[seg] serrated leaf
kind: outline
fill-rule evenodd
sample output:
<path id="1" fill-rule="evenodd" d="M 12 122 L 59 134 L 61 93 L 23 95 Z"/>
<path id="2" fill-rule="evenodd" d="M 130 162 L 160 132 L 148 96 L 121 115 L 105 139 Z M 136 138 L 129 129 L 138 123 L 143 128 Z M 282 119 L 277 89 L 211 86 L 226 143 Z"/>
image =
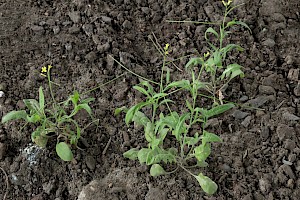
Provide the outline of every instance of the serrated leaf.
<path id="1" fill-rule="evenodd" d="M 198 132 L 197 132 L 194 137 L 186 137 L 185 143 L 190 146 L 197 144 L 200 140 L 201 138 L 199 136 Z"/>
<path id="2" fill-rule="evenodd" d="M 244 74 L 241 69 L 243 67 L 237 64 L 231 64 L 229 65 L 228 65 L 226 69 L 224 71 L 220 77 L 221 81 L 222 80 L 225 78 L 231 77 L 230 78 L 229 80 L 230 80 L 239 75 L 241 78 L 244 77 Z"/>
<path id="3" fill-rule="evenodd" d="M 123 155 L 124 157 L 132 160 L 136 160 L 138 158 L 138 154 L 139 150 L 136 148 L 132 148 L 134 149 L 131 149 L 123 153 Z"/>
<path id="4" fill-rule="evenodd" d="M 208 132 L 204 130 L 203 131 L 203 135 L 201 136 L 202 140 L 202 143 L 215 142 L 222 142 L 222 139 L 217 135 L 213 133 Z"/>
<path id="5" fill-rule="evenodd" d="M 194 154 L 196 158 L 199 162 L 201 162 L 205 161 L 210 154 L 211 152 L 211 144 L 209 143 L 202 143 L 202 144 L 195 148 L 194 150 Z"/>
<path id="6" fill-rule="evenodd" d="M 73 160 L 73 154 L 69 146 L 69 145 L 64 142 L 61 142 L 56 145 L 56 150 L 57 154 L 61 159 L 65 161 L 69 161 Z"/>
<path id="7" fill-rule="evenodd" d="M 194 176 L 197 180 L 204 192 L 210 195 L 214 194 L 217 190 L 218 188 L 217 184 L 208 177 L 204 175 L 201 172 L 198 176 Z"/>
<path id="8" fill-rule="evenodd" d="M 4 123 L 5 123 L 11 120 L 23 119 L 26 120 L 27 114 L 25 110 L 21 110 L 19 111 L 12 111 L 3 116 L 1 122 Z"/>
<path id="9" fill-rule="evenodd" d="M 166 173 L 164 169 L 158 164 L 153 164 L 150 169 L 150 175 L 154 177 L 162 175 Z"/>

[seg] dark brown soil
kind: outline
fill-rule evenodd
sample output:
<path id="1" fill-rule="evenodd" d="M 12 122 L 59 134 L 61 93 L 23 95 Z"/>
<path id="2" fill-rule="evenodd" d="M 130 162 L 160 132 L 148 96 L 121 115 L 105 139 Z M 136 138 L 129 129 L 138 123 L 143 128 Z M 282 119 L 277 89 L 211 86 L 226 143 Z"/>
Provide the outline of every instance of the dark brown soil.
<path id="1" fill-rule="evenodd" d="M 210 198 L 204 194 L 195 180 L 181 170 L 171 175 L 154 178 L 150 176 L 148 167 L 122 157 L 122 153 L 132 147 L 146 145 L 141 132 L 125 125 L 124 116 L 114 117 L 114 109 L 123 106 L 129 107 L 142 99 L 131 87 L 138 82 L 138 78 L 128 73 L 115 81 L 88 94 L 96 99 L 92 106 L 96 118 L 100 119 L 100 127 L 91 126 L 82 134 L 89 145 L 85 151 L 75 150 L 76 164 L 61 161 L 50 144 L 46 149 L 40 149 L 31 144 L 30 133 L 33 127 L 27 126 L 20 132 L 24 123 L 18 121 L 0 125 L 0 168 L 0 199 L 4 198 L 14 200 L 28 199 L 32 200 L 95 199 L 239 199 L 247 200 L 300 199 L 300 81 L 299 77 L 300 63 L 300 4 L 298 0 L 255 0 L 251 1 L 235 0 L 234 3 L 246 3 L 233 12 L 231 16 L 247 23 L 252 30 L 252 34 L 242 28 L 235 28 L 228 42 L 239 43 L 246 51 L 231 55 L 230 60 L 244 66 L 245 78 L 234 80 L 226 91 L 226 98 L 242 105 L 211 122 L 210 127 L 223 138 L 224 143 L 214 144 L 208 167 L 203 172 L 216 181 L 219 187 L 218 192 Z M 170 43 L 171 47 L 170 57 L 174 58 L 196 52 L 203 53 L 207 51 L 204 36 L 206 26 L 186 23 L 167 23 L 167 19 L 178 20 L 211 21 L 219 20 L 222 15 L 222 2 L 213 0 L 158 0 L 104 0 L 100 1 L 82 0 L 0 0 L 0 91 L 4 91 L 4 96 L 0 97 L 0 117 L 9 111 L 23 107 L 22 98 L 37 98 L 39 85 L 47 86 L 47 81 L 39 75 L 41 67 L 49 64 L 53 65 L 54 81 L 62 86 L 54 89 L 60 99 L 64 99 L 75 89 L 84 92 L 123 74 L 125 70 L 112 60 L 111 56 L 120 61 L 135 73 L 157 81 L 160 73 L 161 59 L 149 37 L 154 34 L 160 44 Z M 182 76 L 180 71 L 174 67 L 173 72 L 175 79 Z M 178 67 L 182 69 L 187 60 L 177 61 Z M 84 115 L 79 117 L 83 123 L 87 124 Z M 244 105 L 250 105 L 252 109 L 247 109 Z"/>

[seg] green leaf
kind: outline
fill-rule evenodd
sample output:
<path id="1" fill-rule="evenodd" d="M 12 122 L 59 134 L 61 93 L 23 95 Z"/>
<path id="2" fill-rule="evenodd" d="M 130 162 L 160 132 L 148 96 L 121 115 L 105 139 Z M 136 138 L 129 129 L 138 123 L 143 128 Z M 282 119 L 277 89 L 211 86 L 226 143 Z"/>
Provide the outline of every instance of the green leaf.
<path id="1" fill-rule="evenodd" d="M 147 81 L 143 81 L 139 84 L 146 86 L 148 88 L 147 92 L 152 95 L 154 94 L 154 90 L 150 83 Z"/>
<path id="2" fill-rule="evenodd" d="M 196 178 L 204 192 L 210 195 L 214 194 L 217 190 L 218 188 L 217 184 L 208 177 L 203 175 L 201 172 L 198 176 L 193 176 Z"/>
<path id="3" fill-rule="evenodd" d="M 139 86 L 135 85 L 137 86 L 133 86 L 133 88 L 137 90 L 143 94 L 147 96 L 150 96 L 148 92 L 143 88 Z"/>
<path id="4" fill-rule="evenodd" d="M 223 66 L 222 65 L 222 61 L 221 52 L 220 51 L 216 51 L 213 53 L 213 57 L 214 65 L 215 65 L 219 67 Z"/>
<path id="5" fill-rule="evenodd" d="M 211 151 L 211 144 L 209 143 L 202 143 L 202 144 L 195 148 L 194 151 L 194 155 L 199 162 L 201 162 L 205 161 L 208 156 L 210 155 Z"/>
<path id="6" fill-rule="evenodd" d="M 136 123 L 137 125 L 146 127 L 148 122 L 150 122 L 150 120 L 143 112 L 139 111 L 137 111 L 133 117 L 132 121 Z"/>
<path id="7" fill-rule="evenodd" d="M 48 140 L 49 139 L 43 136 L 36 136 L 34 140 L 35 144 L 36 144 L 40 147 L 45 148 Z"/>
<path id="8" fill-rule="evenodd" d="M 202 58 L 196 57 L 198 58 L 191 58 L 187 64 L 185 66 L 186 71 L 187 70 L 191 67 L 197 66 L 197 65 L 201 64 L 201 66 L 204 62 Z"/>
<path id="9" fill-rule="evenodd" d="M 138 156 L 137 154 L 138 158 L 138 159 L 141 164 L 146 163 L 148 154 L 149 154 L 150 151 L 151 153 L 151 149 L 145 148 L 140 149 L 138 152 Z"/>
<path id="10" fill-rule="evenodd" d="M 190 102 L 186 99 L 186 105 L 188 109 L 192 112 L 194 110 Z"/>
<path id="11" fill-rule="evenodd" d="M 95 100 L 95 98 L 87 98 L 79 101 L 83 104 L 87 104 Z"/>
<path id="12" fill-rule="evenodd" d="M 34 132 L 31 133 L 31 137 L 32 141 L 40 147 L 45 148 L 47 143 L 48 139 L 45 135 L 44 131 L 45 131 L 43 127 L 40 126 L 36 128 Z"/>
<path id="13" fill-rule="evenodd" d="M 56 151 L 58 155 L 61 159 L 65 161 L 69 161 L 73 160 L 73 154 L 69 146 L 69 145 L 64 142 L 61 142 L 56 145 Z"/>
<path id="14" fill-rule="evenodd" d="M 78 111 L 82 109 L 84 109 L 91 117 L 92 115 L 92 110 L 89 105 L 85 103 L 86 104 L 80 104 L 77 106 L 76 107 L 76 114 L 77 112 Z"/>
<path id="15" fill-rule="evenodd" d="M 79 100 L 80 96 L 78 92 L 79 91 L 74 91 L 74 93 L 71 97 L 71 102 L 72 100 L 73 105 L 77 105 L 77 104 Z"/>
<path id="16" fill-rule="evenodd" d="M 240 25 L 246 28 L 250 31 L 251 34 L 252 32 L 250 28 L 246 23 L 239 21 L 231 20 L 233 21 L 228 22 L 226 25 L 225 29 L 234 25 Z"/>
<path id="17" fill-rule="evenodd" d="M 127 112 L 125 118 L 125 122 L 128 126 L 129 124 L 132 120 L 136 112 L 140 110 L 141 108 L 150 104 L 149 102 L 141 102 L 131 107 Z"/>
<path id="18" fill-rule="evenodd" d="M 186 113 L 180 117 L 178 123 L 177 123 L 173 134 L 174 134 L 177 140 L 180 140 L 181 136 L 181 134 L 185 132 L 186 129 L 184 124 L 185 122 L 189 117 L 189 113 Z"/>
<path id="19" fill-rule="evenodd" d="M 40 86 L 39 91 L 39 106 L 41 111 L 42 111 L 43 113 L 45 104 L 44 99 L 44 95 L 42 86 Z"/>
<path id="20" fill-rule="evenodd" d="M 34 113 L 38 113 L 39 111 L 40 106 L 39 105 L 38 101 L 34 99 L 24 99 L 23 101 L 26 106 L 31 112 L 32 114 Z"/>
<path id="21" fill-rule="evenodd" d="M 150 175 L 154 177 L 162 175 L 166 173 L 164 169 L 158 164 L 153 164 L 150 169 Z"/>
<path id="22" fill-rule="evenodd" d="M 234 107 L 234 104 L 233 103 L 229 103 L 227 104 L 219 105 L 215 107 L 212 108 L 212 109 L 204 111 L 204 109 L 200 111 L 207 119 L 214 116 L 221 114 L 228 110 L 229 110 Z"/>
<path id="23" fill-rule="evenodd" d="M 190 85 L 191 85 L 189 80 L 188 80 L 182 79 L 184 80 L 176 81 L 171 83 L 166 86 L 165 90 L 167 90 L 171 88 L 175 88 L 176 87 L 185 89 L 189 90 L 190 89 Z"/>
<path id="24" fill-rule="evenodd" d="M 146 141 L 150 143 L 154 140 L 152 139 L 155 139 L 154 130 L 154 124 L 153 126 L 152 122 L 148 121 L 150 122 L 146 122 L 148 123 L 146 124 L 144 132 L 145 132 L 145 139 L 148 140 Z"/>
<path id="25" fill-rule="evenodd" d="M 222 80 L 226 77 L 226 78 L 230 77 L 229 80 L 233 79 L 234 77 L 239 76 L 242 78 L 244 77 L 244 74 L 241 69 L 243 67 L 237 64 L 231 64 L 229 65 L 228 65 L 226 69 L 224 71 L 220 77 L 221 81 Z"/>
<path id="26" fill-rule="evenodd" d="M 118 116 L 121 112 L 126 110 L 127 108 L 124 106 L 120 108 L 116 108 L 114 112 L 114 116 Z"/>
<path id="27" fill-rule="evenodd" d="M 224 61 L 226 58 L 227 53 L 234 49 L 238 49 L 236 50 L 241 51 L 245 50 L 239 45 L 233 44 L 228 44 L 227 46 L 222 48 L 223 49 L 220 49 L 221 54 L 222 52 L 222 57 Z"/>
<path id="28" fill-rule="evenodd" d="M 170 152 L 165 150 L 158 147 L 153 148 L 155 149 L 151 149 L 147 155 L 146 164 L 148 165 L 157 164 L 155 163 L 160 163 L 162 161 L 166 163 L 169 163 L 176 162 L 175 156 Z"/>
<path id="29" fill-rule="evenodd" d="M 169 99 L 165 99 L 163 100 L 158 104 L 161 105 L 168 103 L 173 103 L 175 102 Z"/>
<path id="30" fill-rule="evenodd" d="M 213 133 L 208 132 L 204 130 L 203 131 L 203 135 L 201 136 L 202 140 L 202 144 L 203 142 L 204 144 L 210 142 L 222 142 L 222 139 L 220 137 Z"/>
<path id="31" fill-rule="evenodd" d="M 139 150 L 136 148 L 132 148 L 134 149 L 131 149 L 127 151 L 124 153 L 123 154 L 124 157 L 132 160 L 136 160 L 138 158 L 138 154 Z"/>
<path id="32" fill-rule="evenodd" d="M 219 34 L 211 27 L 209 27 L 205 32 L 205 39 L 208 40 L 209 40 L 208 35 L 207 37 L 208 33 L 211 33 L 216 36 L 217 39 L 219 39 Z"/>
<path id="33" fill-rule="evenodd" d="M 37 113 L 30 116 L 28 114 L 26 117 L 26 121 L 30 122 L 31 123 L 35 123 L 41 120 L 41 116 Z"/>
<path id="34" fill-rule="evenodd" d="M 153 99 L 159 99 L 164 97 L 168 95 L 167 93 L 159 93 L 155 94 L 152 98 Z"/>
<path id="35" fill-rule="evenodd" d="M 200 140 L 201 138 L 199 136 L 198 132 L 197 132 L 194 137 L 186 137 L 185 143 L 189 145 L 190 146 L 197 144 Z"/>
<path id="36" fill-rule="evenodd" d="M 22 119 L 26 120 L 27 114 L 25 110 L 22 110 L 18 111 L 12 111 L 8 113 L 4 116 L 3 116 L 1 121 L 2 123 L 6 123 L 8 121 L 13 120 Z"/>

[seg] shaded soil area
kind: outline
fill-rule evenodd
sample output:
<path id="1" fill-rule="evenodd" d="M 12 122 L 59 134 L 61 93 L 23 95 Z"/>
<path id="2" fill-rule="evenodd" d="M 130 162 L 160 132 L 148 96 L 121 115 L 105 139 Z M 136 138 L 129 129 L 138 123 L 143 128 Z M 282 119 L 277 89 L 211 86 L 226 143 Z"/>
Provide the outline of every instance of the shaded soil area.
<path id="1" fill-rule="evenodd" d="M 234 0 L 234 4 L 245 3 L 229 15 L 248 24 L 253 33 L 239 27 L 234 28 L 228 42 L 240 44 L 246 51 L 240 53 L 233 52 L 229 59 L 244 66 L 245 79 L 235 79 L 227 89 L 225 98 L 240 105 L 231 111 L 211 121 L 209 128 L 220 135 L 224 143 L 214 144 L 212 153 L 208 160 L 209 166 L 202 171 L 219 185 L 218 192 L 212 196 L 206 196 L 194 178 L 186 175 L 185 171 L 178 171 L 173 174 L 154 178 L 149 175 L 149 166 L 142 166 L 137 162 L 123 158 L 122 153 L 133 147 L 147 146 L 141 130 L 125 126 L 124 115 L 114 117 L 114 109 L 124 106 L 128 107 L 144 98 L 131 88 L 139 82 L 138 78 L 127 72 L 111 58 L 118 60 L 133 72 L 152 80 L 159 81 L 162 58 L 149 38 L 156 39 L 162 45 L 170 43 L 169 59 L 175 59 L 181 56 L 207 52 L 207 45 L 204 36 L 207 25 L 187 23 L 169 23 L 165 20 L 216 21 L 221 19 L 223 11 L 222 2 L 213 0 L 158 0 L 105 0 L 101 1 L 81 0 L 55 1 L 41 0 L 0 0 L 0 90 L 5 94 L 0 96 L 0 117 L 12 110 L 25 108 L 22 99 L 38 97 L 38 89 L 41 84 L 46 88 L 46 98 L 50 98 L 46 79 L 40 75 L 41 66 L 53 64 L 53 80 L 61 86 L 53 88 L 59 99 L 65 99 L 75 89 L 82 93 L 120 76 L 117 80 L 91 92 L 86 95 L 97 99 L 92 104 L 95 117 L 101 120 L 99 126 L 89 126 L 82 135 L 88 144 L 87 150 L 74 150 L 76 163 L 63 162 L 57 156 L 53 145 L 49 144 L 44 150 L 32 145 L 30 134 L 34 127 L 26 126 L 20 131 L 24 123 L 16 121 L 0 125 L 0 173 L 0 198 L 16 200 L 27 199 L 35 200 L 94 199 L 239 199 L 247 200 L 256 199 L 300 199 L 300 73 L 300 4 L 298 0 L 285 1 L 281 0 Z M 178 80 L 184 76 L 182 71 L 188 59 L 182 59 L 175 62 L 178 68 L 171 66 L 173 79 Z M 88 125 L 87 115 L 83 113 L 77 117 L 83 125 Z M 176 97 L 184 103 L 184 95 Z"/>

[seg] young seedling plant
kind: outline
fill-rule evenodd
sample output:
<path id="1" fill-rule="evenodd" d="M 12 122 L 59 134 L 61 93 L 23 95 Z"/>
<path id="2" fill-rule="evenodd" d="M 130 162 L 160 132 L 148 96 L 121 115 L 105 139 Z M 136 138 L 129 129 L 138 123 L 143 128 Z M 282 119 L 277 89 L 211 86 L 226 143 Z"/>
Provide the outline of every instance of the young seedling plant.
<path id="1" fill-rule="evenodd" d="M 191 58 L 184 68 L 192 78 L 171 82 L 170 71 L 165 66 L 168 53 L 169 44 L 168 43 L 162 51 L 164 60 L 161 72 L 161 77 L 157 92 L 155 89 L 154 82 L 146 79 L 139 84 L 132 87 L 144 95 L 145 95 L 145 100 L 136 104 L 126 111 L 125 121 L 128 126 L 132 121 L 137 125 L 144 126 L 144 137 L 148 143 L 147 147 L 139 149 L 135 148 L 129 150 L 124 153 L 124 157 L 134 160 L 138 160 L 141 164 L 145 164 L 151 166 L 150 173 L 153 177 L 174 172 L 166 172 L 161 163 L 170 164 L 175 164 L 181 168 L 192 176 L 196 178 L 204 192 L 208 194 L 214 194 L 218 188 L 216 183 L 202 173 L 194 174 L 190 169 L 194 167 L 203 167 L 207 166 L 206 160 L 211 153 L 211 143 L 216 142 L 222 142 L 221 138 L 215 134 L 210 132 L 205 129 L 208 120 L 221 114 L 229 110 L 234 107 L 234 103 L 222 103 L 223 96 L 221 90 L 224 85 L 229 83 L 232 79 L 238 76 L 243 77 L 242 66 L 235 63 L 224 67 L 223 64 L 226 59 L 227 53 L 233 49 L 242 50 L 241 46 L 234 44 L 229 44 L 223 48 L 223 40 L 230 32 L 226 30 L 232 26 L 238 24 L 248 28 L 247 24 L 234 20 L 226 23 L 225 19 L 228 14 L 234 7 L 230 7 L 231 1 L 227 2 L 222 1 L 226 9 L 224 19 L 219 27 L 219 33 L 211 27 L 206 30 L 205 37 L 211 47 L 211 51 L 202 56 Z M 171 94 L 180 90 L 186 90 L 191 98 L 187 98 L 185 105 L 186 109 L 178 108 L 180 111 L 171 110 L 170 105 L 176 103 L 169 98 Z M 204 97 L 205 91 L 211 94 L 210 99 L 212 104 L 207 107 L 202 107 L 197 104 L 197 100 Z M 178 147 L 166 147 L 164 142 L 167 135 L 173 136 L 178 143 Z M 219 45 L 214 45 L 209 39 L 208 34 L 216 36 L 219 41 Z M 151 109 L 151 116 L 145 115 L 145 106 Z M 203 81 L 204 72 L 210 76 L 209 81 Z M 163 105 L 168 109 L 161 112 L 157 109 Z M 192 166 L 188 165 L 193 161 L 198 164 Z"/>
<path id="2" fill-rule="evenodd" d="M 31 138 L 34 143 L 41 147 L 46 147 L 49 138 L 55 136 L 57 137 L 56 150 L 58 156 L 65 161 L 73 161 L 73 155 L 71 145 L 76 147 L 81 136 L 82 129 L 80 127 L 77 121 L 73 118 L 80 110 L 84 110 L 93 118 L 91 109 L 89 103 L 94 100 L 93 98 L 81 99 L 80 94 L 76 91 L 71 95 L 70 95 L 66 101 L 60 102 L 56 102 L 53 92 L 50 72 L 52 67 L 50 64 L 48 68 L 44 67 L 42 69 L 42 75 L 47 76 L 50 93 L 53 101 L 46 105 L 44 94 L 43 87 L 39 88 L 39 100 L 31 99 L 24 99 L 23 101 L 27 108 L 27 110 L 12 111 L 2 117 L 2 123 L 5 123 L 11 120 L 23 119 L 28 123 L 36 124 L 36 129 L 31 134 Z"/>

